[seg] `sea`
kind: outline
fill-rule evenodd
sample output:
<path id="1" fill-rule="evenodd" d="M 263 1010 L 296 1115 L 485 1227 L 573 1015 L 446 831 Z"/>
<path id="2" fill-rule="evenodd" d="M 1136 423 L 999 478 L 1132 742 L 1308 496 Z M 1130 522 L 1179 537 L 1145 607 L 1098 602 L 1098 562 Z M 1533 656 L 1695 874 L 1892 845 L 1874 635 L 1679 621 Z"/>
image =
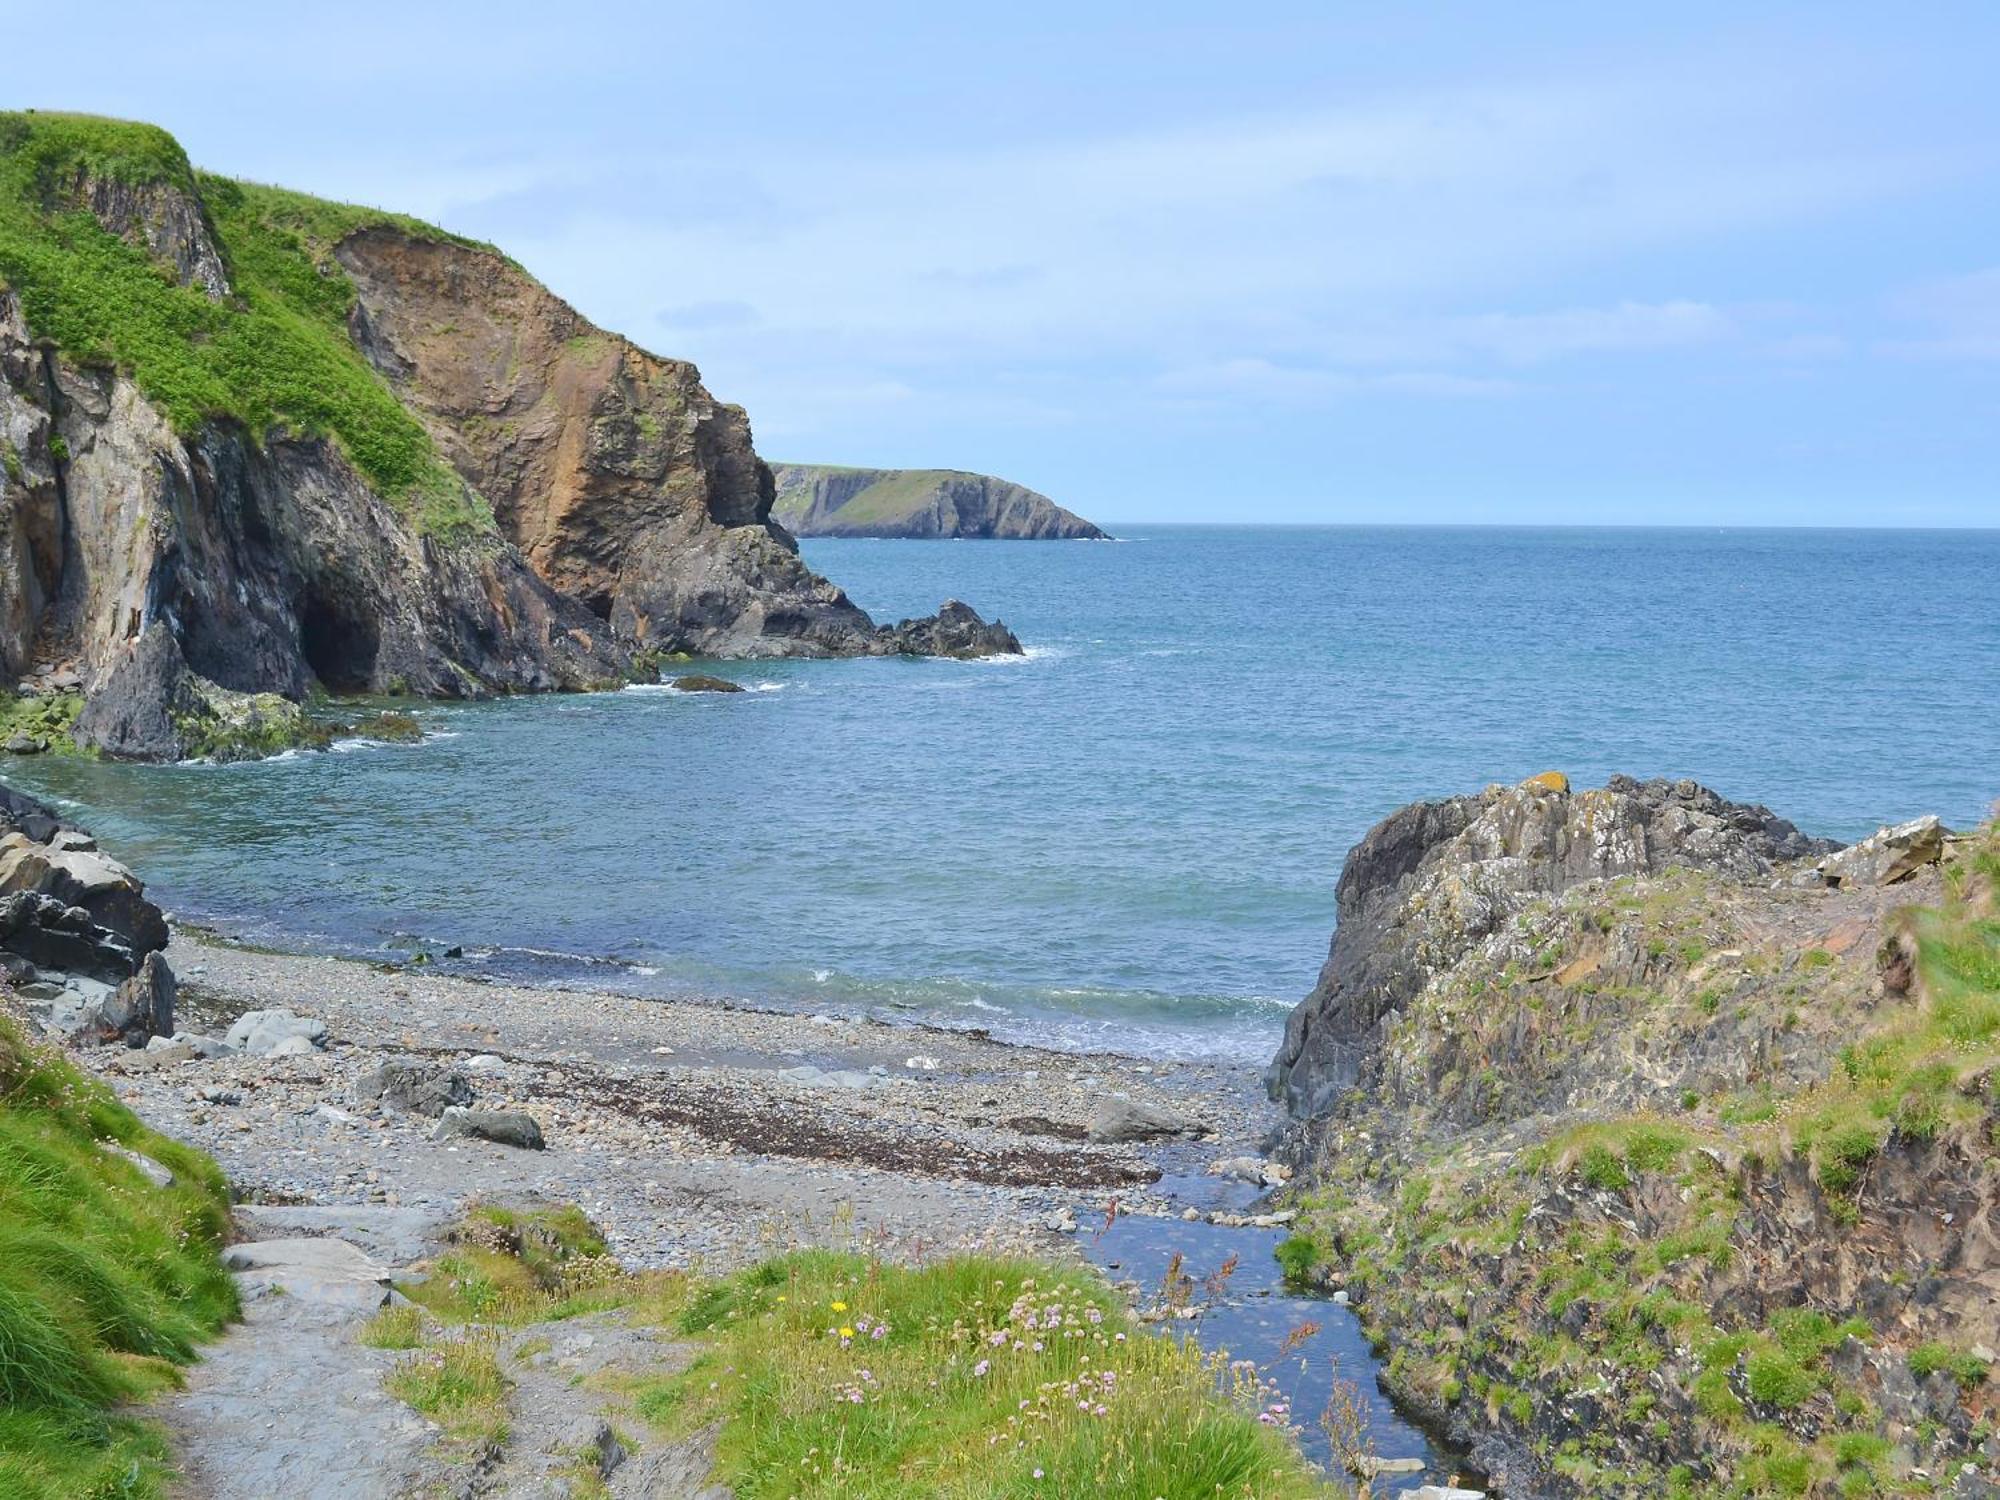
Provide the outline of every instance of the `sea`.
<path id="1" fill-rule="evenodd" d="M 1027 655 L 974 662 L 893 659 L 716 663 L 745 693 L 692 695 L 651 683 L 608 694 L 421 706 L 422 744 L 355 742 L 257 764 L 132 766 L 47 757 L 9 760 L 0 775 L 70 807 L 177 914 L 259 944 L 390 957 L 425 953 L 442 966 L 526 980 L 944 1023 L 1059 1047 L 1262 1064 L 1327 953 L 1344 852 L 1398 805 L 1560 769 L 1582 786 L 1612 775 L 1688 777 L 1844 840 L 1924 811 L 1970 826 L 2000 797 L 2000 531 L 1129 526 L 1112 543 L 808 541 L 805 556 L 881 620 L 924 613 L 955 596 L 1016 629 Z"/>

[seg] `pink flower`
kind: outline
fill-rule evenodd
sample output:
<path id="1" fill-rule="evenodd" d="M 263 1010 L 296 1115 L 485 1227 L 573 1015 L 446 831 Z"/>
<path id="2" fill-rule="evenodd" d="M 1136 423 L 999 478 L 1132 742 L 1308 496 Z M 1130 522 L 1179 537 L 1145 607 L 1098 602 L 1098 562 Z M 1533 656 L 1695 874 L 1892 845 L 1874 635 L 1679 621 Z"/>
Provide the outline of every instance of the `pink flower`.
<path id="1" fill-rule="evenodd" d="M 990 1362 L 986 1359 L 982 1358 L 973 1368 L 972 1374 L 976 1377 L 983 1377 L 989 1372 Z"/>

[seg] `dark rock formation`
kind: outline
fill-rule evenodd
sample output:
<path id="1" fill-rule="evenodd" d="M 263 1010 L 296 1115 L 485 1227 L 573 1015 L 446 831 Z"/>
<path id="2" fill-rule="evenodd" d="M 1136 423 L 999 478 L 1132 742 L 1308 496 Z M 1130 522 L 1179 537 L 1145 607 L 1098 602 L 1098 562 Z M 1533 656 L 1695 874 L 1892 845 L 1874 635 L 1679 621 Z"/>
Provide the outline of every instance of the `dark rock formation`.
<path id="1" fill-rule="evenodd" d="M 989 476 L 950 470 L 888 470 L 785 463 L 774 467 L 775 495 L 772 517 L 800 537 L 840 536 L 909 539 L 1108 539 L 1106 532 L 1031 489 Z"/>
<path id="2" fill-rule="evenodd" d="M 740 693 L 745 691 L 741 685 L 730 680 L 703 674 L 689 674 L 674 678 L 671 684 L 679 692 L 694 693 Z"/>
<path id="3" fill-rule="evenodd" d="M 471 1106 L 475 1094 L 463 1073 L 434 1064 L 409 1061 L 389 1061 L 363 1075 L 355 1084 L 355 1098 L 435 1118 L 442 1116 L 448 1108 Z"/>
<path id="4" fill-rule="evenodd" d="M 1022 649 L 1016 636 L 998 620 L 988 624 L 969 606 L 951 599 L 932 617 L 902 621 L 892 627 L 883 627 L 877 638 L 887 649 L 873 653 L 939 656 L 963 659 L 1020 654 Z"/>
<path id="5" fill-rule="evenodd" d="M 1387 1019 L 1414 997 L 1434 974 L 1442 973 L 1531 902 L 1585 881 L 1683 866 L 1749 878 L 1767 873 L 1778 863 L 1831 852 L 1838 844 L 1808 837 L 1764 807 L 1732 803 L 1691 781 L 1613 779 L 1602 789 L 1571 792 L 1565 777 L 1553 774 L 1512 787 L 1406 806 L 1379 823 L 1350 851 L 1336 889 L 1337 928 L 1315 990 L 1291 1013 L 1283 1047 L 1266 1075 L 1269 1088 L 1296 1115 L 1317 1115 L 1341 1092 L 1365 1081 Z"/>

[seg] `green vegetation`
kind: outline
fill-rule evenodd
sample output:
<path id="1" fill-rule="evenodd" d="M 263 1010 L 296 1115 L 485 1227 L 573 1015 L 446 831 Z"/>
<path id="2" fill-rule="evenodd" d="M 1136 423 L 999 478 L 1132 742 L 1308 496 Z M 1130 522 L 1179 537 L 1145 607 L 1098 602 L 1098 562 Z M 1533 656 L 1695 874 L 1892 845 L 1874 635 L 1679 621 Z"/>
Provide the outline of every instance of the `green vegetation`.
<path id="1" fill-rule="evenodd" d="M 11 691 L 0 690 L 0 745 L 18 735 L 40 743 L 48 751 L 67 754 L 82 754 L 72 735 L 75 722 L 83 707 L 82 694 L 74 692 L 50 694 L 32 698 L 15 696 Z"/>
<path id="2" fill-rule="evenodd" d="M 507 1381 L 499 1367 L 496 1338 L 488 1331 L 471 1331 L 417 1352 L 397 1364 L 384 1381 L 390 1393 L 440 1424 L 449 1437 L 483 1447 L 504 1441 L 508 1431 L 506 1408 Z"/>
<path id="3" fill-rule="evenodd" d="M 1311 1286 L 1313 1279 L 1313 1272 L 1324 1257 L 1324 1249 L 1311 1234 L 1293 1234 L 1274 1248 L 1274 1255 L 1280 1265 L 1284 1280 L 1294 1287 Z"/>
<path id="4" fill-rule="evenodd" d="M 279 430 L 332 438 L 362 475 L 428 533 L 452 541 L 491 532 L 492 514 L 437 455 L 427 434 L 355 348 L 346 328 L 354 288 L 324 251 L 326 236 L 371 223 L 393 224 L 434 239 L 443 233 L 391 216 L 194 173 L 177 142 L 154 127 L 92 117 L 27 111 L 0 113 L 0 276 L 19 296 L 29 326 L 75 361 L 123 369 L 184 436 L 219 418 L 239 422 L 253 442 Z M 148 253 L 110 232 L 89 210 L 81 189 L 92 180 L 172 193 L 204 207 L 229 274 L 231 295 L 215 302 L 199 287 L 184 287 Z"/>
<path id="5" fill-rule="evenodd" d="M 0 1016 L 0 1494 L 32 1500 L 89 1495 L 150 1496 L 161 1492 L 166 1449 L 155 1433 L 116 1407 L 178 1382 L 178 1367 L 236 1311 L 234 1288 L 217 1257 L 226 1219 L 227 1188 L 207 1158 L 148 1130 L 101 1086 L 54 1053 L 29 1044 L 10 1021 Z M 174 1186 L 156 1189 L 113 1145 L 142 1153 L 173 1171 Z"/>
<path id="6" fill-rule="evenodd" d="M 972 1256 L 911 1270 L 852 1255 L 815 1252 L 785 1256 L 703 1290 L 682 1314 L 681 1331 L 710 1339 L 710 1349 L 687 1373 L 642 1388 L 636 1404 L 643 1417 L 680 1435 L 722 1419 L 717 1475 L 745 1500 L 782 1496 L 896 1497 L 919 1494 L 957 1500 L 1005 1496 L 1305 1496 L 1325 1493 L 1275 1427 L 1270 1388 L 1174 1339 L 1148 1336 L 1131 1325 L 1100 1280 L 1086 1271 Z"/>
<path id="7" fill-rule="evenodd" d="M 1963 1387 L 1970 1389 L 1977 1386 L 1986 1379 L 1990 1367 L 1987 1361 L 1969 1352 L 1936 1342 L 1917 1345 L 1910 1353 L 1908 1362 L 1912 1373 L 1921 1379 L 1939 1371 L 1947 1372 Z"/>
<path id="8" fill-rule="evenodd" d="M 600 1235 L 578 1208 L 519 1210 L 479 1204 L 453 1232 L 453 1249 L 439 1258 L 426 1280 L 403 1287 L 404 1294 L 431 1316 L 446 1324 L 482 1323 L 513 1326 L 561 1319 L 633 1303 L 660 1290 L 661 1279 L 625 1275 L 611 1258 Z"/>

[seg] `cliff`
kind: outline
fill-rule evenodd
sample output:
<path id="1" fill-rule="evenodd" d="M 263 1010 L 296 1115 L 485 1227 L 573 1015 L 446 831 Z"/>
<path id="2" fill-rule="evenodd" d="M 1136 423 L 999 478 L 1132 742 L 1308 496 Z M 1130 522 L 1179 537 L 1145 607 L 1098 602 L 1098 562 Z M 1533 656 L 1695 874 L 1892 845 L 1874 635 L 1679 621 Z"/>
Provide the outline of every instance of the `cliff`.
<path id="1" fill-rule="evenodd" d="M 1033 490 L 988 476 L 948 470 L 885 470 L 818 465 L 784 464 L 776 466 L 774 517 L 796 535 L 923 539 L 1108 539 L 1107 533 Z"/>
<path id="2" fill-rule="evenodd" d="M 0 677 L 86 698 L 72 730 L 78 744 L 118 756 L 175 757 L 249 717 L 272 723 L 314 690 L 459 696 L 611 686 L 652 654 L 835 655 L 1018 650 L 1010 634 L 961 608 L 950 621 L 880 629 L 839 589 L 804 566 L 789 535 L 769 521 L 772 487 L 741 410 L 713 401 L 689 364 L 658 358 L 590 324 L 497 251 L 407 219 L 196 173 L 172 138 L 148 126 L 34 112 L 0 115 Z"/>
<path id="3" fill-rule="evenodd" d="M 1993 922 L 2000 842 L 1992 829 L 1959 840 L 1924 818 L 1845 850 L 1690 783 L 1630 782 L 1579 792 L 1556 776 L 1400 810 L 1355 847 L 1339 885 L 1340 927 L 1319 984 L 1296 1016 L 1270 1080 L 1299 1116 L 1288 1141 L 1307 1186 L 1291 1263 L 1347 1296 L 1389 1356 L 1390 1385 L 1473 1451 L 1510 1497 L 1906 1493 L 1994 1496 L 1999 1394 L 1989 1377 L 2000 1335 L 2000 1190 L 1991 1167 L 2000 1110 L 2000 930 Z"/>

